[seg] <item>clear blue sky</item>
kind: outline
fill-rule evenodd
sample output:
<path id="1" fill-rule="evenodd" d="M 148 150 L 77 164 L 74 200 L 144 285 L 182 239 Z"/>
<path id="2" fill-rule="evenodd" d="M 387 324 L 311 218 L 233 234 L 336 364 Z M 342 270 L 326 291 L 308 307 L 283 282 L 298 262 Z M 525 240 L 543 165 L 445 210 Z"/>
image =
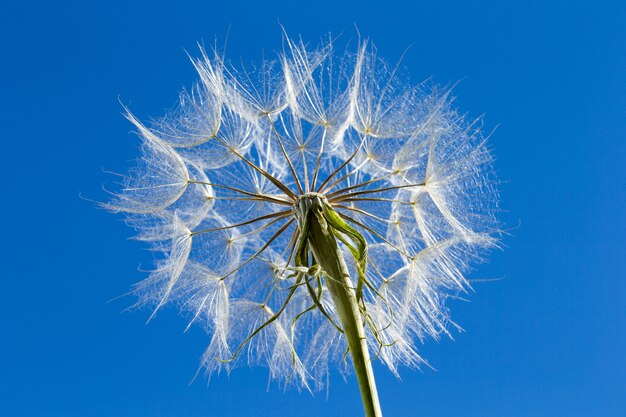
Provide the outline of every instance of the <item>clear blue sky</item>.
<path id="1" fill-rule="evenodd" d="M 176 101 L 177 91 L 196 79 L 184 50 L 194 52 L 196 41 L 223 40 L 230 28 L 228 55 L 235 60 L 251 60 L 281 48 L 280 21 L 290 33 L 314 42 L 328 32 L 355 38 L 354 24 L 376 43 L 382 56 L 394 61 L 410 46 L 404 62 L 416 81 L 429 77 L 444 85 L 462 80 L 456 89 L 458 107 L 475 115 L 485 113 L 487 129 L 500 125 L 491 140 L 502 185 L 502 219 L 511 230 L 503 251 L 495 253 L 472 277 L 502 280 L 477 283 L 470 301 L 452 303 L 453 318 L 466 329 L 452 340 L 425 343 L 421 352 L 437 370 L 405 371 L 400 382 L 381 367 L 376 368 L 385 417 L 555 417 L 626 416 L 626 24 L 626 7 L 619 1 L 418 2 L 320 1 L 299 5 L 295 2 L 182 2 L 176 6 L 154 1 L 126 3 L 4 1 L 0 7 L 0 151 L 2 232 L 0 262 L 2 293 L 0 304 L 0 416 L 185 416 L 359 416 L 361 406 L 355 379 L 332 378 L 328 397 L 268 387 L 266 369 L 241 369 L 213 380 L 208 388 L 202 379 L 189 385 L 208 339 L 198 328 L 183 334 L 186 323 L 170 309 L 146 326 L 147 312 L 123 313 L 131 299 L 108 302 L 144 276 L 137 266 L 149 266 L 150 257 L 119 218 L 99 210 L 78 195 L 104 200 L 101 184 L 110 179 L 102 169 L 124 173 L 137 152 L 137 142 L 121 112 L 118 97 L 141 116 L 157 116 Z"/>

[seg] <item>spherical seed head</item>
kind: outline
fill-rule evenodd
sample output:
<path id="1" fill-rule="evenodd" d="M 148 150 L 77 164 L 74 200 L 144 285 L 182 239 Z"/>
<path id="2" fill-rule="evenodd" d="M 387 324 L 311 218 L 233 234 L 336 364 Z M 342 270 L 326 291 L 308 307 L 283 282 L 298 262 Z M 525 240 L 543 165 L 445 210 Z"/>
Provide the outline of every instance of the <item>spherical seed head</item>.
<path id="1" fill-rule="evenodd" d="M 211 338 L 202 362 L 208 374 L 244 363 L 267 365 L 273 378 L 319 389 L 332 362 L 342 367 L 346 344 L 336 326 L 336 312 L 325 287 L 324 274 L 317 265 L 298 266 L 293 261 L 308 209 L 324 206 L 354 228 L 367 243 L 362 304 L 371 349 L 397 375 L 399 365 L 418 366 L 423 362 L 417 351 L 417 343 L 429 337 L 437 338 L 455 326 L 450 320 L 444 301 L 469 287 L 465 275 L 470 265 L 495 243 L 497 198 L 489 153 L 479 120 L 469 120 L 451 107 L 450 90 L 411 84 L 379 58 L 369 42 L 362 42 L 354 53 L 337 54 L 331 41 L 314 50 L 286 37 L 284 50 L 276 60 L 265 60 L 259 66 L 240 69 L 227 65 L 221 57 L 201 51 L 201 57 L 193 60 L 201 80 L 189 90 L 182 92 L 176 109 L 146 126 L 129 113 L 144 143 L 139 168 L 131 172 L 108 209 L 127 212 L 129 223 L 139 231 L 138 238 L 149 242 L 163 255 L 148 278 L 134 288 L 140 305 L 152 305 L 155 310 L 172 303 L 193 322 L 205 327 Z M 363 265 L 356 259 L 349 238 L 337 233 L 355 284 Z M 300 274 L 306 275 L 318 298 L 307 285 L 293 286 Z M 246 355 L 235 355 L 244 341 Z"/>

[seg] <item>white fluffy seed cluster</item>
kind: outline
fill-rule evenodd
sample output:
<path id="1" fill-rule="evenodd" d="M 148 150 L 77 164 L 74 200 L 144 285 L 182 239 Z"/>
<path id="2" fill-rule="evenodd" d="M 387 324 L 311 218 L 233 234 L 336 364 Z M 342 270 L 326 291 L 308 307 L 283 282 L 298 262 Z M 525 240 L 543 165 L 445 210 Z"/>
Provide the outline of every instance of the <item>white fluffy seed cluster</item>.
<path id="1" fill-rule="evenodd" d="M 268 366 L 272 378 L 319 390 L 333 363 L 344 369 L 346 343 L 334 324 L 314 306 L 306 286 L 299 287 L 281 314 L 252 338 L 237 357 L 231 358 L 236 347 L 281 308 L 293 283 L 293 253 L 299 229 L 292 208 L 300 195 L 317 192 L 325 196 L 331 206 L 355 227 L 367 240 L 367 279 L 364 300 L 372 330 L 368 330 L 370 349 L 396 375 L 400 365 L 414 367 L 423 364 L 415 345 L 428 337 L 436 338 L 454 328 L 444 302 L 469 288 L 465 275 L 470 264 L 480 259 L 483 250 L 495 245 L 497 198 L 489 153 L 479 120 L 468 120 L 451 107 L 450 91 L 423 84 L 411 86 L 394 67 L 387 66 L 366 41 L 353 52 L 336 53 L 331 41 L 312 51 L 301 42 L 285 39 L 285 49 L 276 60 L 265 60 L 257 66 L 236 69 L 216 54 L 203 54 L 192 61 L 200 76 L 198 84 L 180 94 L 178 106 L 163 117 L 145 125 L 128 112 L 142 139 L 142 153 L 137 165 L 124 179 L 107 209 L 128 213 L 128 223 L 138 230 L 138 239 L 150 242 L 161 255 L 149 277 L 134 287 L 140 305 L 150 305 L 156 313 L 164 304 L 175 304 L 186 317 L 207 329 L 211 340 L 201 362 L 209 375 L 242 364 Z M 319 281 L 322 305 L 332 318 L 336 313 L 323 279 Z M 353 279 L 358 277 L 345 244 L 341 244 Z"/>

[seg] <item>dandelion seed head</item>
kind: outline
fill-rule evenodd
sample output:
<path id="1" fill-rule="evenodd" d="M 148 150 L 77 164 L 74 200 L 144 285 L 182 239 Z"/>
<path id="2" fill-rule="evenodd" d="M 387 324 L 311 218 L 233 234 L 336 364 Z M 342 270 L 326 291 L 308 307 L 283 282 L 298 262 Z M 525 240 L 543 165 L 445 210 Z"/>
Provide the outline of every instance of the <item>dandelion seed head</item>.
<path id="1" fill-rule="evenodd" d="M 127 214 L 128 223 L 138 231 L 137 236 L 162 254 L 148 277 L 133 288 L 139 304 L 151 306 L 154 314 L 167 304 L 175 305 L 191 324 L 202 326 L 211 337 L 201 362 L 208 376 L 242 365 L 267 365 L 271 378 L 311 389 L 321 389 L 333 365 L 343 370 L 346 343 L 336 326 L 337 314 L 326 285 L 327 275 L 307 258 L 297 262 L 299 239 L 310 208 L 330 207 L 367 242 L 366 258 L 359 260 L 347 235 L 336 234 L 355 288 L 364 282 L 362 305 L 370 350 L 397 376 L 401 367 L 417 367 L 425 363 L 418 353 L 419 343 L 448 334 L 455 329 L 445 301 L 469 289 L 466 274 L 498 240 L 496 181 L 480 118 L 472 121 L 452 107 L 451 91 L 425 83 L 411 85 L 399 64 L 392 67 L 379 58 L 371 42 L 364 41 L 352 52 L 339 53 L 332 40 L 315 49 L 286 37 L 284 50 L 274 59 L 264 59 L 259 65 L 238 68 L 227 63 L 219 54 L 202 51 L 192 61 L 200 80 L 180 95 L 179 103 L 164 116 L 144 124 L 128 111 L 127 115 L 141 138 L 141 157 L 105 208 Z"/>

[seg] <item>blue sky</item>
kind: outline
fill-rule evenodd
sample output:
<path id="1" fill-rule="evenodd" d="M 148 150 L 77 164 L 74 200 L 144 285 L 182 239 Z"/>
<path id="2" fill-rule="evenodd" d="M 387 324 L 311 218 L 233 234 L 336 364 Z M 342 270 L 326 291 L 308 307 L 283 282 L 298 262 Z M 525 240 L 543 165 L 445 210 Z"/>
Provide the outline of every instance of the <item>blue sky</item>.
<path id="1" fill-rule="evenodd" d="M 487 130 L 499 125 L 491 141 L 502 186 L 502 220 L 511 231 L 500 250 L 474 272 L 473 278 L 501 280 L 477 283 L 469 301 L 452 303 L 452 315 L 465 330 L 452 340 L 428 341 L 420 350 L 436 370 L 404 371 L 400 382 L 379 365 L 376 370 L 384 416 L 464 416 L 481 417 L 626 416 L 626 223 L 624 213 L 626 206 L 626 8 L 623 2 L 419 2 L 321 1 L 308 4 L 264 2 L 181 2 L 177 5 L 151 2 L 4 2 L 0 7 L 1 149 L 3 237 L 0 241 L 2 281 L 0 363 L 0 415 L 7 416 L 303 416 L 344 416 L 361 414 L 355 379 L 332 378 L 330 392 L 315 395 L 268 386 L 266 369 L 239 369 L 230 375 L 190 384 L 208 337 L 197 328 L 183 334 L 186 323 L 170 309 L 146 326 L 147 312 L 124 313 L 132 300 L 116 298 L 144 276 L 137 268 L 152 259 L 119 218 L 99 210 L 78 196 L 104 200 L 101 184 L 110 179 L 102 170 L 124 172 L 137 154 L 137 143 L 117 98 L 142 116 L 157 116 L 175 102 L 178 90 L 196 78 L 184 50 L 195 52 L 196 41 L 224 40 L 229 30 L 228 56 L 245 62 L 281 48 L 280 22 L 292 34 L 314 42 L 329 32 L 355 38 L 354 24 L 377 44 L 380 54 L 394 61 L 410 46 L 403 61 L 415 81 L 431 77 L 441 85 L 461 81 L 455 89 L 459 109 L 485 117 Z"/>

